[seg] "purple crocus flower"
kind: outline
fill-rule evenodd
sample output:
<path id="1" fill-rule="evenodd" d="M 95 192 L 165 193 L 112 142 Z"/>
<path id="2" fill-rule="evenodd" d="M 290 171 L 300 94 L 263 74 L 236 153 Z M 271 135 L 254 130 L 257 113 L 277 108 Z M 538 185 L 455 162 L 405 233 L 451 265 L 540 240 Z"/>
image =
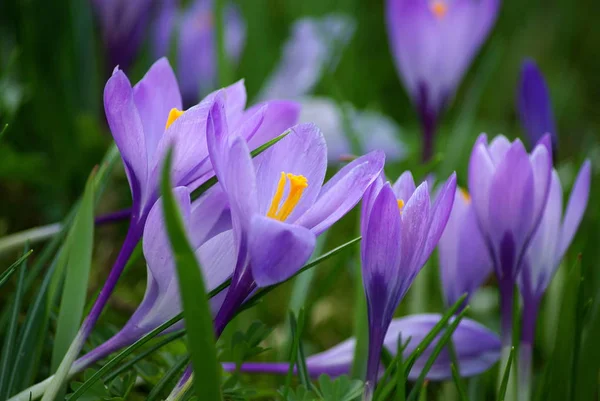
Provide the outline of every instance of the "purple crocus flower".
<path id="1" fill-rule="evenodd" d="M 439 117 L 453 96 L 465 72 L 489 33 L 496 19 L 500 0 L 387 0 L 386 19 L 392 53 L 402 80 L 420 116 L 424 137 L 423 159 L 428 161 L 433 151 L 433 137 Z"/>
<path id="2" fill-rule="evenodd" d="M 480 324 L 469 319 L 462 319 L 452 336 L 453 343 L 460 366 L 460 373 L 462 377 L 470 377 L 484 372 L 497 362 L 500 356 L 501 343 L 496 334 Z M 384 338 L 384 345 L 392 354 L 396 354 L 400 335 L 403 342 L 408 342 L 403 353 L 404 361 L 416 349 L 418 345 L 440 320 L 442 315 L 436 314 L 422 314 L 393 319 Z M 306 359 L 307 367 L 310 375 L 316 377 L 325 374 L 332 377 L 350 373 L 354 354 L 355 338 L 351 338 L 323 352 L 311 356 Z M 432 381 L 442 381 L 452 378 L 450 354 L 444 349 L 426 375 L 426 379 Z M 241 365 L 241 371 L 247 373 L 287 374 L 289 367 L 289 362 L 275 363 L 251 362 Z M 437 341 L 436 339 L 415 362 L 408 376 L 409 380 L 416 380 L 420 374 Z M 232 363 L 223 364 L 225 371 L 233 371 L 237 367 Z"/>
<path id="3" fill-rule="evenodd" d="M 552 160 L 548 135 L 528 154 L 520 139 L 511 143 L 503 136 L 497 136 L 488 146 L 486 134 L 482 134 L 476 142 L 470 158 L 468 182 L 474 208 L 480 228 L 485 240 L 500 288 L 502 325 L 502 340 L 506 350 L 511 347 L 513 295 L 515 284 L 532 237 L 540 223 L 547 200 L 551 182 Z"/>
<path id="4" fill-rule="evenodd" d="M 313 90 L 325 72 L 333 70 L 338 62 L 342 51 L 349 42 L 355 32 L 355 23 L 351 17 L 341 14 L 330 14 L 319 18 L 303 18 L 296 21 L 292 27 L 291 36 L 285 44 L 281 60 L 264 85 L 259 98 L 265 99 L 280 98 L 295 98 L 306 95 Z"/>
<path id="5" fill-rule="evenodd" d="M 126 69 L 132 64 L 142 44 L 148 29 L 152 10 L 153 0 L 92 0 L 92 5 L 98 20 L 102 35 L 102 39 L 107 51 L 108 63 L 110 70 L 116 66 Z"/>
<path id="6" fill-rule="evenodd" d="M 576 179 L 563 217 L 563 189 L 557 171 L 553 170 L 548 199 L 541 221 L 524 257 L 518 283 L 523 298 L 523 315 L 521 341 L 519 352 L 519 390 L 528 400 L 531 377 L 531 356 L 534 339 L 538 308 L 543 295 L 559 266 L 576 232 L 581 221 L 587 205 L 591 181 L 591 163 L 587 160 L 581 168 Z"/>
<path id="7" fill-rule="evenodd" d="M 228 245 L 220 254 L 233 253 L 234 271 L 231 284 L 225 300 L 215 319 L 216 333 L 220 334 L 237 309 L 254 289 L 278 283 L 290 277 L 306 262 L 314 250 L 316 238 L 357 204 L 366 189 L 381 172 L 385 159 L 381 152 L 373 152 L 357 159 L 343 168 L 323 186 L 327 163 L 327 149 L 323 136 L 317 127 L 311 124 L 303 124 L 293 127 L 285 138 L 253 160 L 249 156 L 248 148 L 243 138 L 227 134 L 227 123 L 222 104 L 217 100 L 209 116 L 208 142 L 210 155 L 220 185 L 226 194 L 230 205 L 233 229 L 230 233 Z"/>
<path id="8" fill-rule="evenodd" d="M 404 172 L 392 187 L 389 182 L 383 183 L 383 179 L 379 179 L 371 186 L 363 201 L 361 220 L 361 231 L 362 235 L 361 252 L 363 279 L 367 302 L 369 326 L 369 346 L 366 382 L 372 386 L 376 381 L 384 338 L 397 307 L 435 247 L 445 227 L 451 211 L 456 188 L 455 173 L 443 184 L 435 201 L 431 204 L 427 181 L 416 187 L 411 172 Z"/>
<path id="9" fill-rule="evenodd" d="M 177 74 L 180 81 L 183 96 L 185 104 L 192 104 L 197 101 L 200 94 L 205 94 L 217 87 L 217 59 L 215 43 L 214 0 L 196 0 L 184 9 L 180 9 L 176 0 L 166 0 L 159 10 L 153 33 L 153 53 L 156 58 L 168 55 L 171 47 L 171 43 L 175 42 L 177 51 Z M 238 8 L 231 4 L 225 9 L 225 49 L 228 57 L 234 64 L 238 62 L 245 44 L 246 28 Z"/>
<path id="10" fill-rule="evenodd" d="M 558 138 L 556 128 L 549 92 L 543 76 L 534 61 L 528 60 L 523 63 L 519 88 L 517 106 L 519 117 L 531 144 L 535 144 L 541 139 L 543 135 L 548 133 L 551 135 L 553 150 L 556 151 Z"/>
<path id="11" fill-rule="evenodd" d="M 448 222 L 438 244 L 440 270 L 445 302 L 447 307 L 454 305 L 463 294 L 467 293 L 466 305 L 469 299 L 476 289 L 480 287 L 490 274 L 492 270 L 492 265 L 484 239 L 478 225 L 477 219 L 470 195 L 463 188 L 457 188 L 452 209 Z"/>

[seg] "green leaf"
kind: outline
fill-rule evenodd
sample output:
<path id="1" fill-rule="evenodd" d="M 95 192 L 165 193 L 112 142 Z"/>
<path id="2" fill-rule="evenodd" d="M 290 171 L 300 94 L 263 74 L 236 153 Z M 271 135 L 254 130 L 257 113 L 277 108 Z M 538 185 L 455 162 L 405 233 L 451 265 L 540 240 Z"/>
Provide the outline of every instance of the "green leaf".
<path id="1" fill-rule="evenodd" d="M 498 397 L 498 401 L 504 401 L 506 394 L 508 386 L 511 368 L 513 363 L 515 348 L 511 347 L 510 353 L 505 367 L 500 387 Z"/>
<path id="2" fill-rule="evenodd" d="M 468 306 L 463 309 L 459 315 L 454 318 L 452 322 L 442 335 L 433 350 L 426 362 L 417 380 L 413 389 L 406 400 L 411 401 L 415 399 L 419 391 L 423 386 L 427 374 L 433 365 L 435 361 L 452 336 L 457 327 L 469 308 Z M 407 376 L 411 369 L 407 368 L 406 372 Z"/>
<path id="3" fill-rule="evenodd" d="M 0 399 L 2 400 L 7 398 L 10 372 L 14 363 L 14 358 L 16 355 L 12 352 L 16 341 L 17 328 L 19 313 L 24 292 L 24 284 L 26 269 L 25 262 L 26 258 L 22 258 L 22 262 L 23 266 L 19 273 L 19 277 L 14 297 L 14 301 L 12 307 L 12 311 L 0 358 Z"/>
<path id="4" fill-rule="evenodd" d="M 179 285 L 188 340 L 194 374 L 194 381 L 197 395 L 208 401 L 218 400 L 222 398 L 220 388 L 220 367 L 217 360 L 214 331 L 210 306 L 208 301 L 206 287 L 194 251 L 187 240 L 183 221 L 171 188 L 170 178 L 172 150 L 167 155 L 163 169 L 161 184 L 165 222 L 174 257 Z"/>
<path id="5" fill-rule="evenodd" d="M 330 401 L 353 401 L 360 397 L 363 393 L 364 385 L 360 380 L 352 380 L 346 375 L 339 376 L 333 381 L 328 375 L 321 375 L 318 380 L 321 395 L 323 400 Z"/>
<path id="6" fill-rule="evenodd" d="M 148 396 L 147 401 L 154 401 L 159 399 L 164 390 L 183 369 L 189 362 L 189 357 L 182 357 L 179 361 L 172 366 L 152 389 Z"/>
<path id="7" fill-rule="evenodd" d="M 396 373 L 395 380 L 396 384 L 395 401 L 405 401 L 406 397 L 406 382 L 404 369 L 403 354 L 405 348 L 402 344 L 402 338 L 400 333 L 398 339 L 397 352 Z"/>
<path id="8" fill-rule="evenodd" d="M 468 401 L 468 399 L 459 374 L 455 364 L 453 363 L 452 362 L 451 368 L 452 372 L 453 380 L 457 389 L 460 401 Z"/>
<path id="9" fill-rule="evenodd" d="M 59 272 L 64 270 L 65 276 L 57 324 L 57 328 L 52 355 L 51 370 L 55 371 L 58 367 L 78 332 L 81 322 L 85 303 L 92 260 L 93 239 L 94 231 L 94 173 L 92 173 L 86 185 L 85 191 L 76 217 L 67 237 L 65 245 L 62 251 L 64 255 L 61 262 L 66 264 L 57 268 Z"/>
<path id="10" fill-rule="evenodd" d="M 17 260 L 6 269 L 0 276 L 0 287 L 7 282 L 15 271 L 20 267 L 24 266 L 24 261 L 30 256 L 33 251 L 34 250 L 29 250 Z"/>

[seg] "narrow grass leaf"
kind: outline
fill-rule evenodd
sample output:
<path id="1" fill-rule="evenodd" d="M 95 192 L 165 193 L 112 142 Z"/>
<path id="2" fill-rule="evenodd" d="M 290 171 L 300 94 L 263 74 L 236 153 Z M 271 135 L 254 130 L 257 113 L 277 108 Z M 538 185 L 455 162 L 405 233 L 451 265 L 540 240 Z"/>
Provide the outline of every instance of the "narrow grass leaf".
<path id="1" fill-rule="evenodd" d="M 217 361 L 217 356 L 211 310 L 206 293 L 206 287 L 194 251 L 187 240 L 183 221 L 171 188 L 170 177 L 170 171 L 172 152 L 170 151 L 166 159 L 162 174 L 161 189 L 165 222 L 175 262 L 191 358 L 194 371 L 196 395 L 207 401 L 217 401 L 222 399 L 220 387 L 221 382 L 220 375 L 221 369 Z"/>
<path id="2" fill-rule="evenodd" d="M 75 337 L 79 329 L 83 314 L 92 260 L 93 239 L 94 231 L 94 172 L 88 180 L 82 200 L 73 225 L 69 231 L 66 248 L 62 250 L 65 254 L 63 261 L 66 261 L 64 285 L 63 287 L 57 324 L 57 328 L 52 355 L 51 368 L 53 372 L 58 367 Z"/>
<path id="3" fill-rule="evenodd" d="M 455 384 L 459 398 L 459 401 L 468 401 L 468 399 L 464 388 L 462 383 L 461 378 L 455 364 L 451 363 L 451 368 L 453 380 Z"/>
<path id="4" fill-rule="evenodd" d="M 155 401 L 160 399 L 161 395 L 166 388 L 175 378 L 183 369 L 189 362 L 189 357 L 182 357 L 179 361 L 172 366 L 152 389 L 148 396 L 147 401 Z"/>
<path id="5" fill-rule="evenodd" d="M 406 397 L 406 382 L 404 369 L 403 354 L 404 348 L 402 344 L 402 339 L 401 334 L 398 336 L 397 354 L 398 357 L 395 365 L 396 367 L 396 372 L 395 377 L 396 387 L 394 401 L 405 401 Z"/>
<path id="6" fill-rule="evenodd" d="M 506 394 L 508 386 L 511 369 L 513 362 L 515 352 L 515 348 L 511 347 L 510 353 L 504 371 L 497 399 L 499 401 L 504 401 Z"/>
<path id="7" fill-rule="evenodd" d="M 413 389 L 406 400 L 410 401 L 416 399 L 417 394 L 423 385 L 426 376 L 437 358 L 450 339 L 460 323 L 469 308 L 468 306 L 463 309 L 459 315 L 454 318 L 452 322 L 442 335 L 433 350 L 426 362 L 417 380 Z M 410 374 L 410 369 L 406 368 L 406 375 Z"/>
<path id="8" fill-rule="evenodd" d="M 2 350 L 2 354 L 0 358 L 0 400 L 7 399 L 9 395 L 7 391 L 9 382 L 10 372 L 13 368 L 14 360 L 14 356 L 13 349 L 15 344 L 17 332 L 17 328 L 19 313 L 24 292 L 24 285 L 26 269 L 24 258 L 21 263 L 23 264 L 20 271 L 17 286 L 15 291 L 14 300 L 12 307 L 12 311 Z"/>
<path id="9" fill-rule="evenodd" d="M 8 281 L 18 268 L 24 266 L 24 261 L 30 256 L 33 251 L 34 250 L 29 250 L 17 260 L 6 269 L 0 276 L 0 287 Z"/>

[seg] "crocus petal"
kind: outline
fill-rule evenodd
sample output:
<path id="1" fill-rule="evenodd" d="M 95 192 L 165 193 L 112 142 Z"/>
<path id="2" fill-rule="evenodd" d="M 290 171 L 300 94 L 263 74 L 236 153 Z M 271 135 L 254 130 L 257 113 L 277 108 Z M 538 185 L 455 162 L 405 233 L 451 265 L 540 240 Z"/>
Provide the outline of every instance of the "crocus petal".
<path id="1" fill-rule="evenodd" d="M 280 222 L 274 219 L 258 215 L 255 215 L 252 220 L 249 236 L 250 265 L 255 282 L 260 287 L 276 284 L 289 278 L 301 268 L 309 259 L 314 249 L 316 241 L 315 235 L 309 230 L 300 226 Z"/>
<path id="2" fill-rule="evenodd" d="M 245 116 L 265 106 L 267 107 L 264 120 L 259 130 L 250 138 L 246 138 L 248 142 L 250 149 L 254 149 L 266 143 L 284 132 L 289 128 L 297 124 L 300 113 L 300 104 L 296 102 L 279 100 L 280 101 L 271 101 L 260 103 L 251 107 L 245 112 Z"/>
<path id="3" fill-rule="evenodd" d="M 586 208 L 589 196 L 589 192 L 591 183 L 591 164 L 589 160 L 586 160 L 579 172 L 570 195 L 565 214 L 560 239 L 558 255 L 558 260 L 562 259 L 572 240 L 578 228 Z"/>
<path id="4" fill-rule="evenodd" d="M 532 60 L 528 60 L 523 63 L 521 74 L 521 79 L 519 87 L 518 100 L 518 110 L 520 119 L 523 126 L 528 137 L 530 145 L 536 144 L 543 135 L 547 133 L 551 134 L 553 146 L 556 147 L 557 139 L 557 133 L 548 89 L 546 83 L 542 74 L 536 65 Z"/>
<path id="5" fill-rule="evenodd" d="M 236 251 L 234 239 L 234 235 L 232 230 L 227 230 L 213 237 L 203 244 L 197 249 L 196 253 L 201 265 L 207 279 L 207 290 L 210 291 L 228 279 L 233 273 L 234 268 L 236 264 Z"/>
<path id="6" fill-rule="evenodd" d="M 489 213 L 490 197 L 489 190 L 492 179 L 494 175 L 494 164 L 482 140 L 483 136 L 480 136 L 480 138 L 476 143 L 471 154 L 469 163 L 468 180 L 468 186 L 477 215 L 484 234 L 488 234 L 490 225 L 489 220 Z"/>
<path id="7" fill-rule="evenodd" d="M 146 143 L 148 159 L 152 159 L 158 143 L 164 132 L 167 120 L 171 109 L 175 108 L 181 111 L 182 107 L 181 97 L 176 79 L 173 71 L 166 58 L 162 58 L 153 64 L 144 77 L 135 86 L 133 90 L 134 100 L 142 121 Z"/>
<path id="8" fill-rule="evenodd" d="M 361 145 L 361 150 L 365 152 L 370 152 L 376 150 L 384 150 L 387 161 L 399 161 L 405 157 L 406 153 L 406 148 L 400 139 L 401 135 L 401 130 L 394 120 L 383 114 L 369 110 L 350 110 L 350 121 L 354 132 Z"/>
<path id="9" fill-rule="evenodd" d="M 129 80 L 121 70 L 116 69 L 106 85 L 104 92 L 104 104 L 107 120 L 116 144 L 120 151 L 131 188 L 134 202 L 141 202 L 146 187 L 148 164 L 143 126 L 142 122 L 134 101 L 133 91 Z"/>
<path id="10" fill-rule="evenodd" d="M 416 187 L 411 171 L 404 171 L 396 181 L 392 187 L 397 199 L 400 199 L 406 202 L 411 197 L 414 192 Z"/>
<path id="11" fill-rule="evenodd" d="M 309 210 L 295 222 L 308 228 L 319 235 L 347 213 L 359 202 L 367 188 L 375 181 L 383 169 L 385 157 L 382 151 L 375 151 L 354 160 L 345 166 L 326 183 L 322 188 L 317 199 Z"/>
<path id="12" fill-rule="evenodd" d="M 417 188 L 411 197 L 402 209 L 402 237 L 401 241 L 402 255 L 402 267 L 407 270 L 406 275 L 402 277 L 400 286 L 402 295 L 407 291 L 413 280 L 422 267 L 422 257 L 426 240 L 426 236 L 429 229 L 428 223 L 423 224 L 423 222 L 429 222 L 431 210 L 430 205 L 430 197 L 427 182 L 423 182 Z"/>
<path id="13" fill-rule="evenodd" d="M 551 151 L 544 141 L 543 139 L 534 149 L 530 156 L 530 160 L 534 181 L 534 209 L 533 214 L 535 218 L 533 219 L 534 223 L 532 229 L 532 233 L 537 228 L 545 205 L 547 201 L 550 186 L 552 170 L 552 158 Z"/>
<path id="14" fill-rule="evenodd" d="M 231 218 L 227 196 L 222 190 L 220 185 L 216 185 L 192 204 L 192 211 L 189 224 L 191 246 L 195 249 L 199 247 L 209 239 L 224 231 L 231 229 Z"/>
<path id="15" fill-rule="evenodd" d="M 504 157 L 507 151 L 510 149 L 511 145 L 510 141 L 506 137 L 499 135 L 494 138 L 489 145 L 488 150 L 490 156 L 494 165 L 498 165 Z"/>
<path id="16" fill-rule="evenodd" d="M 534 221 L 534 181 L 532 169 L 528 156 L 522 144 L 517 140 L 513 144 L 499 164 L 490 185 L 489 204 L 489 216 L 490 226 L 495 228 L 491 233 L 494 244 L 506 243 L 503 241 L 511 241 L 512 249 L 506 260 L 503 272 L 498 272 L 501 276 L 507 274 L 511 277 L 515 277 L 517 266 L 517 257 L 529 235 Z"/>
<path id="17" fill-rule="evenodd" d="M 154 58 L 157 59 L 162 57 L 166 57 L 169 55 L 173 37 L 173 33 L 177 18 L 177 7 L 176 0 L 163 0 L 158 7 L 156 14 L 156 19 L 153 27 L 151 49 Z"/>
<path id="18" fill-rule="evenodd" d="M 470 319 L 462 319 L 452 337 L 459 363 L 461 377 L 470 377 L 484 372 L 490 368 L 499 360 L 501 345 L 497 336 L 487 328 Z M 421 315 L 413 315 L 393 320 L 385 337 L 385 346 L 392 354 L 396 354 L 398 339 L 401 334 L 403 342 L 410 340 L 404 352 L 404 360 L 410 355 L 441 318 L 440 314 L 425 314 Z M 314 376 L 321 374 L 328 374 L 335 376 L 349 373 L 353 358 L 355 345 L 355 339 L 351 338 L 326 351 L 308 357 L 306 362 L 310 374 Z M 451 365 L 449 356 L 445 350 L 434 363 L 431 369 L 426 376 L 426 380 L 439 381 L 446 380 L 452 378 Z M 432 343 L 425 352 L 416 362 L 409 374 L 409 380 L 416 380 L 420 374 L 430 352 L 436 346 Z"/>
<path id="19" fill-rule="evenodd" d="M 444 184 L 440 190 L 433 204 L 428 225 L 429 225 L 428 232 L 420 263 L 425 264 L 439 240 L 446 226 L 453 205 L 456 189 L 456 175 L 454 172 Z"/>
<path id="20" fill-rule="evenodd" d="M 304 176 L 307 180 L 308 184 L 295 208 L 288 218 L 290 222 L 294 221 L 313 205 L 321 189 L 327 166 L 327 153 L 325 141 L 319 129 L 314 124 L 301 124 L 292 128 L 289 134 L 273 146 L 255 158 L 257 183 L 260 183 L 258 196 L 260 214 L 266 215 L 271 205 L 273 197 L 276 192 L 282 173 Z"/>

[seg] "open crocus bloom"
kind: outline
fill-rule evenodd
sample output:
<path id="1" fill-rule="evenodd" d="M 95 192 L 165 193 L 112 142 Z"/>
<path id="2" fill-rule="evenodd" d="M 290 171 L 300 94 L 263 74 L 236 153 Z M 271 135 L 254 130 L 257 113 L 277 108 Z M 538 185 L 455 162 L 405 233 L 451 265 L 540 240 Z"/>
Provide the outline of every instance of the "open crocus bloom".
<path id="1" fill-rule="evenodd" d="M 497 362 L 500 356 L 500 341 L 496 334 L 478 323 L 469 319 L 462 319 L 452 336 L 453 343 L 460 368 L 460 376 L 465 377 L 470 377 L 484 372 Z M 393 319 L 385 336 L 384 345 L 392 354 L 396 354 L 398 347 L 398 340 L 401 336 L 403 344 L 408 342 L 403 353 L 404 361 L 416 349 L 418 345 L 440 320 L 441 316 L 437 314 L 422 314 Z M 316 377 L 322 374 L 333 376 L 349 374 L 354 356 L 355 339 L 351 338 L 323 352 L 311 356 L 306 359 L 307 367 L 310 375 Z M 446 349 L 436 359 L 426 376 L 426 380 L 439 381 L 446 380 L 452 377 L 450 356 Z M 248 373 L 260 373 L 287 374 L 289 363 L 250 363 L 241 365 L 241 371 Z M 416 380 L 420 374 L 437 341 L 436 339 L 416 361 L 408 376 L 410 380 Z M 225 370 L 231 371 L 235 370 L 235 365 L 226 363 L 223 366 Z"/>
<path id="2" fill-rule="evenodd" d="M 217 99 L 209 117 L 208 143 L 210 156 L 221 187 L 226 194 L 231 208 L 233 230 L 219 241 L 227 241 L 234 246 L 225 247 L 222 254 L 233 253 L 233 257 L 224 263 L 236 265 L 232 282 L 223 305 L 215 320 L 216 329 L 219 334 L 237 310 L 254 288 L 271 285 L 287 279 L 301 268 L 313 252 L 316 238 L 357 204 L 366 189 L 382 170 L 385 158 L 381 152 L 373 152 L 357 159 L 343 168 L 323 186 L 327 163 L 327 149 L 323 136 L 317 127 L 311 124 L 304 124 L 293 127 L 286 137 L 253 160 L 249 156 L 248 146 L 242 136 L 227 135 L 227 120 L 224 113 L 224 105 Z"/>
<path id="3" fill-rule="evenodd" d="M 194 189 L 203 183 L 212 173 L 205 137 L 207 115 L 217 92 L 210 94 L 201 103 L 183 112 L 181 97 L 174 74 L 166 59 L 160 59 L 150 69 L 141 81 L 132 88 L 130 82 L 121 70 L 116 69 L 106 85 L 104 95 L 104 102 L 108 123 L 123 160 L 132 192 L 133 203 L 132 212 L 132 222 L 142 227 L 149 211 L 158 197 L 158 178 L 164 157 L 169 147 L 174 146 L 172 181 L 175 186 L 184 186 Z M 292 102 L 267 102 L 261 107 L 245 111 L 246 93 L 243 82 L 239 81 L 223 90 L 227 116 L 233 129 L 253 119 L 261 127 L 257 130 L 243 130 L 251 136 L 259 132 L 261 137 L 270 139 L 282 133 L 281 127 L 287 128 L 295 123 L 299 114 L 299 106 Z M 265 121 L 277 121 L 276 126 L 260 125 Z"/>
<path id="4" fill-rule="evenodd" d="M 175 38 L 177 53 L 177 71 L 185 104 L 192 104 L 197 101 L 199 94 L 205 94 L 217 87 L 217 56 L 215 43 L 214 0 L 195 0 L 184 9 L 180 9 L 174 0 L 163 0 L 161 4 L 153 34 L 152 48 L 154 56 L 158 58 L 170 54 L 170 46 Z M 245 43 L 246 29 L 244 21 L 237 7 L 229 3 L 225 11 L 225 49 L 230 62 L 237 63 L 241 55 Z"/>
<path id="5" fill-rule="evenodd" d="M 492 271 L 492 264 L 483 237 L 479 228 L 470 195 L 464 189 L 458 188 L 456 193 L 452 210 L 447 224 L 438 244 L 440 273 L 446 306 L 451 307 L 465 292 L 468 297 L 465 301 L 465 305 L 471 296 L 483 283 Z"/>
<path id="6" fill-rule="evenodd" d="M 530 144 L 536 144 L 548 132 L 551 136 L 553 148 L 555 152 L 558 139 L 554 117 L 549 92 L 544 77 L 533 60 L 528 60 L 523 63 L 517 103 L 517 107 L 522 126 L 523 126 L 528 137 Z"/>
<path id="7" fill-rule="evenodd" d="M 363 201 L 361 220 L 361 231 L 362 235 L 361 252 L 363 279 L 367 302 L 369 326 L 369 357 L 367 365 L 367 381 L 373 384 L 377 375 L 381 350 L 385 336 L 396 308 L 435 247 L 446 225 L 453 203 L 456 187 L 455 173 L 443 184 L 434 203 L 430 202 L 428 183 L 424 182 L 416 188 L 411 172 L 404 172 L 392 187 L 389 182 L 383 183 L 383 179 L 379 179 L 371 186 Z"/>

